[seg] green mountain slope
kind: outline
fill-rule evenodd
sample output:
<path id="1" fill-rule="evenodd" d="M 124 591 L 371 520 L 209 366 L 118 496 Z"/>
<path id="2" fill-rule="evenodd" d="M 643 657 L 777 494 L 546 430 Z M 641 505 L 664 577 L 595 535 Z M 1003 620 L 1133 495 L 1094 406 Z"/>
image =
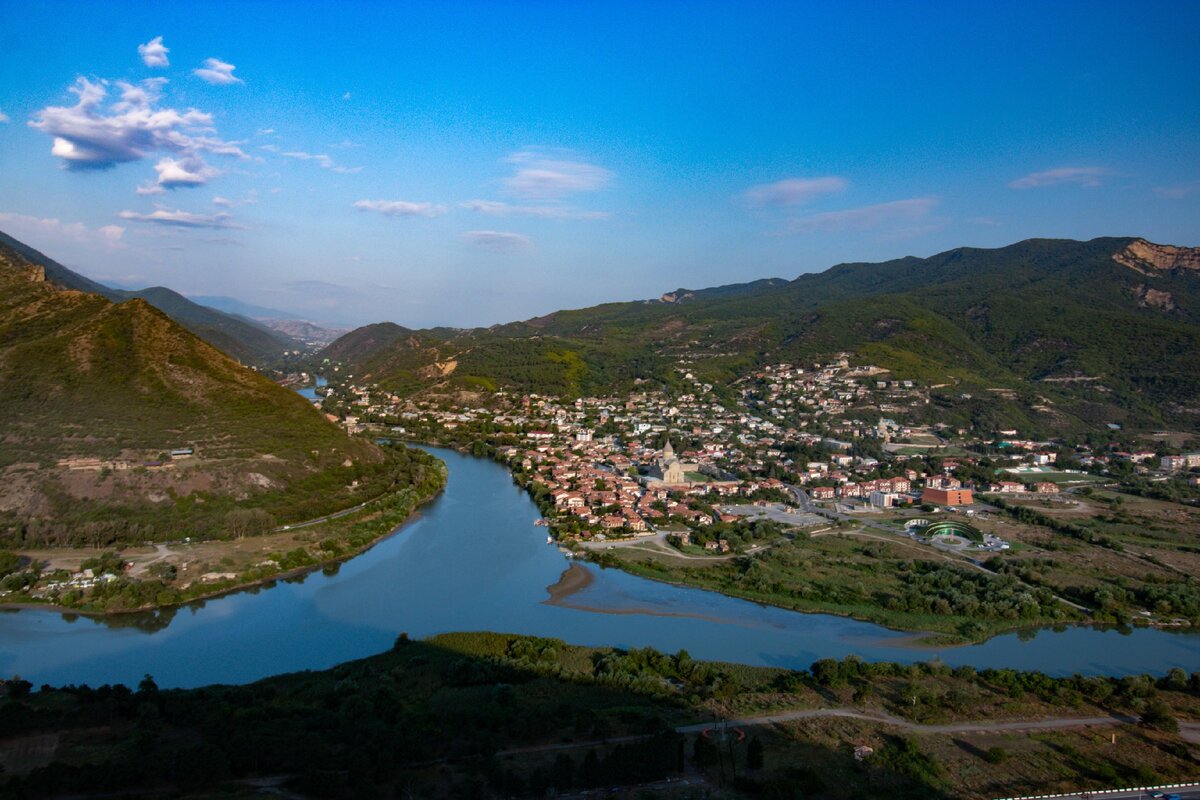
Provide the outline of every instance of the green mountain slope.
<path id="1" fill-rule="evenodd" d="M 1119 419 L 1146 425 L 1177 424 L 1195 427 L 1200 419 L 1200 367 L 1193 355 L 1200 350 L 1200 250 L 1156 245 L 1134 238 L 1106 238 L 1089 241 L 1029 240 L 998 249 L 959 248 L 924 259 L 909 257 L 876 264 L 843 264 L 787 282 L 769 280 L 699 291 L 678 290 L 653 301 L 616 303 L 569 311 L 444 338 L 436 358 L 458 362 L 452 380 L 562 394 L 603 391 L 627 386 L 639 378 L 671 380 L 671 365 L 686 357 L 697 373 L 721 384 L 764 362 L 812 359 L 847 350 L 902 377 L 952 385 L 960 397 L 998 389 L 1017 397 L 1001 415 L 1035 428 L 1085 427 Z M 376 351 L 371 358 L 372 376 L 387 381 L 386 360 Z M 359 369 L 367 365 L 350 357 L 346 362 Z M 1038 418 L 1034 406 L 1053 409 Z"/>
<path id="2" fill-rule="evenodd" d="M 111 288 L 82 276 L 34 249 L 0 232 L 0 247 L 6 247 L 31 263 L 44 267 L 47 280 L 67 288 L 97 294 L 117 303 L 132 299 L 143 299 L 201 338 L 244 363 L 262 366 L 273 364 L 285 350 L 303 348 L 302 343 L 253 320 L 196 303 L 168 288 L 154 287 L 138 290 L 124 290 Z"/>
<path id="3" fill-rule="evenodd" d="M 353 505 L 360 493 L 350 487 L 352 480 L 367 485 L 386 467 L 384 454 L 369 442 L 350 438 L 302 398 L 233 361 L 139 298 L 116 304 L 96 294 L 65 289 L 45 280 L 43 268 L 0 244 L 0 419 L 4 420 L 0 454 L 0 539 L 24 544 L 70 542 L 86 528 L 117 542 L 123 538 L 221 534 L 224 516 L 236 507 L 259 507 L 284 523 Z M 187 458 L 170 459 L 171 449 L 191 449 Z"/>

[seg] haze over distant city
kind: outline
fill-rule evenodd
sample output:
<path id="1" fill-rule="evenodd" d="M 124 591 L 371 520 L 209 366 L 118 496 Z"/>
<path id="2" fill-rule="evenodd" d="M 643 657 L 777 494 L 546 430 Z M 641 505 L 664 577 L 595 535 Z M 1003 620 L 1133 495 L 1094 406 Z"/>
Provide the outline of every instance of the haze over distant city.
<path id="1" fill-rule="evenodd" d="M 959 4 L 403 3 L 0 3 L 0 229 L 90 277 L 124 288 L 164 284 L 186 294 L 228 296 L 328 323 L 357 324 L 387 319 L 412 327 L 489 325 L 569 308 L 773 276 L 790 278 L 840 262 L 930 254 L 961 245 L 991 247 L 1035 236 L 1077 238 L 1129 234 L 1180 245 L 1200 245 L 1200 53 L 1177 35 L 1200 24 L 1197 3 L 973 5 L 965 17 Z"/>

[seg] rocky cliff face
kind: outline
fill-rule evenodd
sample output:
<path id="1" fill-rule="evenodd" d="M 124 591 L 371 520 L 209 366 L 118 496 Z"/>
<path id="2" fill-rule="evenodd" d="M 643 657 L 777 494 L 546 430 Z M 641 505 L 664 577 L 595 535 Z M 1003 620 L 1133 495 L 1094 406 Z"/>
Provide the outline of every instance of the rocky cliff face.
<path id="1" fill-rule="evenodd" d="M 1192 248 L 1155 244 L 1138 238 L 1122 251 L 1113 256 L 1113 260 L 1142 274 L 1151 275 L 1174 270 L 1188 270 L 1200 273 L 1200 248 Z"/>

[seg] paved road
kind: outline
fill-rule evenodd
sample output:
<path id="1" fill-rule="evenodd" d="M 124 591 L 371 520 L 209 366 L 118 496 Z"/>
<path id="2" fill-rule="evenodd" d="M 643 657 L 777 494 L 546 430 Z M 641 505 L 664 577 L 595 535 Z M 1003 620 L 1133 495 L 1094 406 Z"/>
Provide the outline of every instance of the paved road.
<path id="1" fill-rule="evenodd" d="M 1187 784 L 1168 784 L 1151 787 L 1122 790 L 1085 791 L 1062 794 L 1023 796 L 1018 798 L 1003 798 L 999 800 L 1029 800 L 1036 798 L 1047 800 L 1054 798 L 1058 800 L 1147 800 L 1154 797 L 1177 795 L 1183 800 L 1200 800 L 1200 783 L 1189 783 Z M 1162 792 L 1158 796 L 1153 792 Z"/>
<path id="2" fill-rule="evenodd" d="M 368 500 L 353 507 L 320 517 L 298 523 L 277 527 L 274 532 L 284 532 L 308 527 L 346 516 L 361 510 L 374 501 Z"/>
<path id="3" fill-rule="evenodd" d="M 1063 717 L 999 722 L 988 720 L 971 721 L 939 725 L 923 725 L 886 714 L 873 714 L 849 708 L 807 709 L 724 721 L 719 723 L 709 722 L 677 727 L 679 733 L 698 733 L 717 724 L 738 727 L 747 727 L 803 720 L 835 717 L 856 719 L 894 726 L 915 732 L 935 734 L 1063 729 L 1080 727 L 1105 726 L 1137 723 L 1139 718 L 1122 715 L 1083 717 Z"/>

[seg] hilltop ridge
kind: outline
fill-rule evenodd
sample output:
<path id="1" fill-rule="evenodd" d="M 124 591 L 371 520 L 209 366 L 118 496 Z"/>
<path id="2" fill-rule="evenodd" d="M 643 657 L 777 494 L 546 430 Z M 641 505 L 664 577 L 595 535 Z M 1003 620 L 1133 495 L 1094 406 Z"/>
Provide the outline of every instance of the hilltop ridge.
<path id="1" fill-rule="evenodd" d="M 303 348 L 302 343 L 290 336 L 251 319 L 196 303 L 171 289 L 159 286 L 135 290 L 115 289 L 81 275 L 35 249 L 0 231 L 0 248 L 6 248 L 29 263 L 43 266 L 47 280 L 66 288 L 100 295 L 115 303 L 133 299 L 143 299 L 207 342 L 244 363 L 264 366 L 275 362 L 285 350 Z"/>
<path id="2" fill-rule="evenodd" d="M 958 387 L 954 395 L 976 395 L 996 386 L 1017 399 L 998 398 L 990 405 L 1011 422 L 1042 431 L 1089 428 L 1108 422 L 1200 426 L 1200 368 L 1189 355 L 1200 350 L 1200 249 L 1154 244 L 1137 237 L 1106 237 L 1088 241 L 1032 239 L 993 249 L 960 247 L 925 258 L 909 256 L 879 263 L 844 263 L 788 281 L 770 279 L 700 290 L 678 290 L 653 299 L 558 311 L 528 320 L 444 335 L 415 330 L 389 342 L 374 337 L 368 354 L 349 345 L 364 338 L 360 328 L 330 345 L 321 356 L 345 363 L 353 374 L 407 391 L 510 389 L 568 395 L 626 390 L 640 380 L 670 381 L 669 366 L 685 358 L 697 372 L 720 386 L 762 364 L 847 352 L 905 378 L 917 378 Z M 992 412 L 947 396 L 959 419 Z M 435 367 L 454 362 L 452 373 Z"/>

